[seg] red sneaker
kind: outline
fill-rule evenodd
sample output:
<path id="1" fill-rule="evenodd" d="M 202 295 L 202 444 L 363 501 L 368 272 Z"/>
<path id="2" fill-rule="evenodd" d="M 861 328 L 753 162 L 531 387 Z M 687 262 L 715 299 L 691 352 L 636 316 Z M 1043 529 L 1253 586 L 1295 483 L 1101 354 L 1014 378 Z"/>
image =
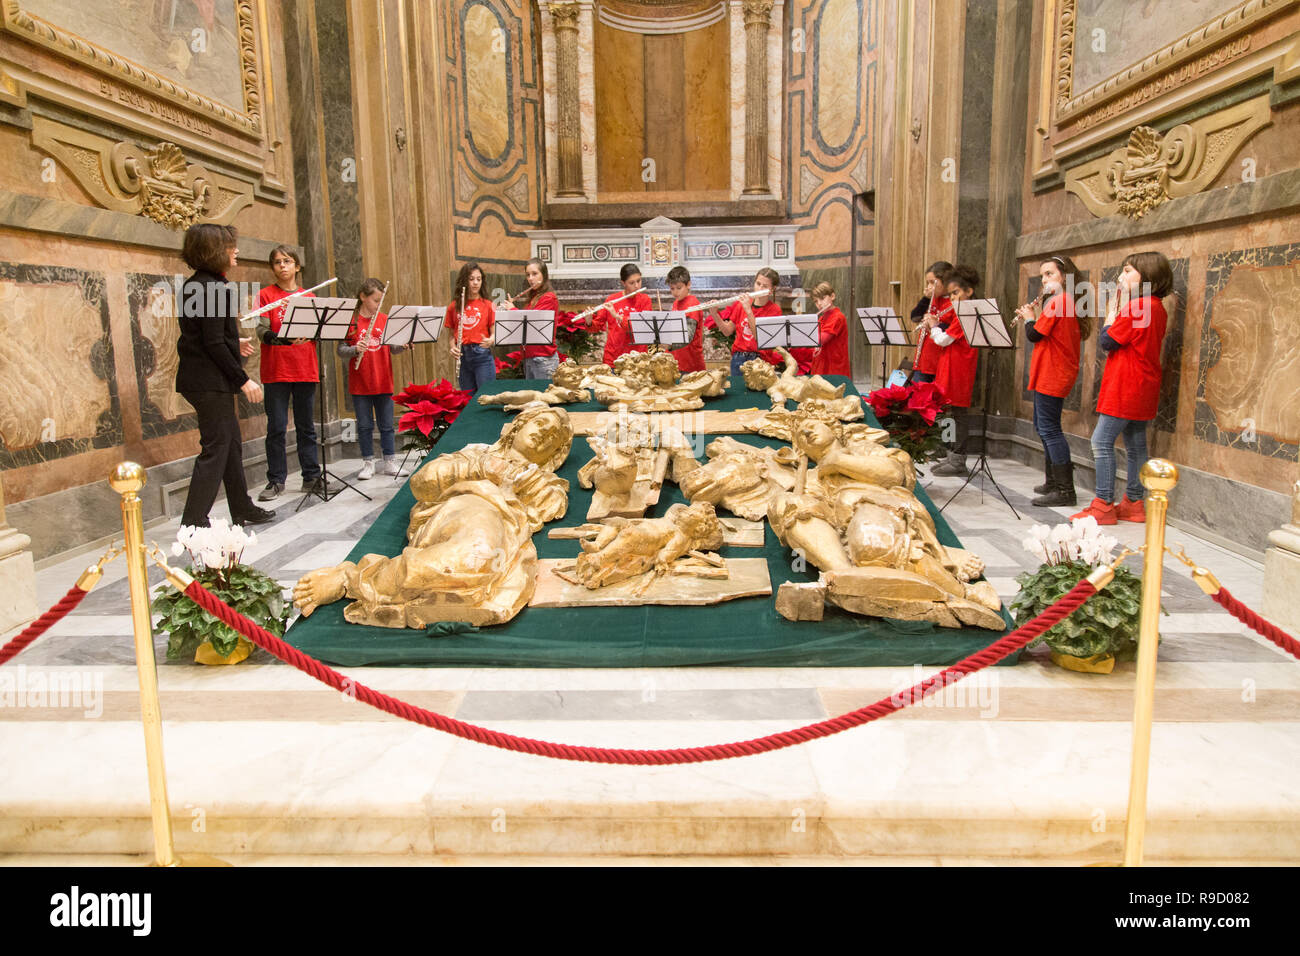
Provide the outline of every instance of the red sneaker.
<path id="1" fill-rule="evenodd" d="M 1071 520 L 1090 516 L 1094 517 L 1099 525 L 1115 525 L 1117 521 L 1117 509 L 1116 505 L 1105 502 L 1099 498 L 1095 497 L 1086 509 L 1071 516 Z"/>
<path id="2" fill-rule="evenodd" d="M 1146 519 L 1144 500 L 1130 501 L 1125 494 L 1116 506 L 1116 515 L 1119 520 L 1129 521 L 1137 523 L 1144 523 Z"/>

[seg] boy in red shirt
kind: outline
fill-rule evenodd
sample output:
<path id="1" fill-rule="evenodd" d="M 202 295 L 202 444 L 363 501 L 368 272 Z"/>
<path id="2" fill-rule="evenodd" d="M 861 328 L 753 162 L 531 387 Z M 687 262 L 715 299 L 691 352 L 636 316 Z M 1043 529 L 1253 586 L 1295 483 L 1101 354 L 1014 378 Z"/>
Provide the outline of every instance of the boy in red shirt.
<path id="1" fill-rule="evenodd" d="M 1072 517 L 1094 516 L 1099 524 L 1114 524 L 1119 520 L 1145 522 L 1144 492 L 1139 471 L 1148 457 L 1146 431 L 1158 408 L 1162 372 L 1161 351 L 1168 316 L 1161 300 L 1172 292 L 1172 272 L 1167 259 L 1157 251 L 1130 255 L 1124 260 L 1117 290 L 1098 344 L 1108 354 L 1097 403 L 1099 418 L 1091 439 L 1096 467 L 1096 496 L 1087 508 Z M 1113 447 L 1119 434 L 1124 436 L 1127 460 L 1127 494 L 1118 504 L 1114 503 L 1115 460 Z"/>
<path id="2" fill-rule="evenodd" d="M 640 291 L 643 281 L 641 272 L 635 264 L 627 263 L 620 269 L 620 279 L 624 295 L 634 292 L 638 294 L 606 306 L 590 318 L 589 327 L 593 332 L 606 331 L 606 339 L 603 354 L 603 363 L 612 367 L 617 358 L 629 352 L 644 352 L 647 347 L 633 343 L 629 317 L 632 312 L 647 311 L 654 307 L 648 295 Z M 620 293 L 607 296 L 607 304 L 620 297 Z"/>
<path id="3" fill-rule="evenodd" d="M 828 282 L 820 282 L 811 293 L 818 311 L 819 335 L 819 347 L 814 351 L 811 374 L 851 376 L 848 342 L 848 331 L 845 316 L 835 305 L 835 292 Z"/>
<path id="4" fill-rule="evenodd" d="M 687 314 L 686 319 L 689 338 L 688 344 L 672 351 L 682 373 L 707 370 L 703 355 L 703 337 L 704 325 L 703 318 L 697 310 Z M 674 300 L 670 310 L 679 311 L 699 305 L 699 301 L 690 291 L 691 278 L 688 270 L 682 266 L 674 266 L 667 275 L 666 280 Z"/>
<path id="5" fill-rule="evenodd" d="M 766 267 L 759 270 L 754 279 L 752 295 L 745 295 L 721 314 L 710 309 L 709 316 L 724 335 L 734 335 L 730 372 L 731 376 L 738 376 L 743 363 L 759 356 L 754 319 L 759 316 L 782 315 L 782 310 L 775 300 L 776 291 L 780 283 L 779 274 L 774 270 Z M 756 300 L 762 300 L 764 305 L 753 305 Z"/>
<path id="6" fill-rule="evenodd" d="M 314 414 L 314 400 L 319 374 L 315 344 L 308 340 L 286 339 L 278 336 L 286 309 L 283 305 L 260 315 L 257 328 L 257 337 L 261 342 L 261 370 L 267 419 L 265 450 L 267 462 L 267 484 L 258 497 L 259 502 L 272 500 L 283 493 L 287 479 L 286 440 L 289 407 L 292 403 L 298 456 L 304 493 L 323 493 L 324 485 L 319 459 Z M 296 252 L 288 246 L 278 245 L 268 259 L 277 283 L 260 290 L 256 305 L 260 308 L 304 291 L 299 284 L 301 262 Z"/>
<path id="7" fill-rule="evenodd" d="M 934 383 L 943 391 L 946 402 L 952 406 L 957 436 L 946 460 L 934 466 L 930 472 L 936 476 L 967 476 L 966 448 L 969 431 L 969 411 L 977 371 L 978 353 L 967 341 L 956 311 L 956 303 L 972 297 L 981 278 L 973 268 L 958 265 L 947 277 L 948 297 L 953 307 L 944 319 L 930 331 L 930 338 L 941 348 Z"/>

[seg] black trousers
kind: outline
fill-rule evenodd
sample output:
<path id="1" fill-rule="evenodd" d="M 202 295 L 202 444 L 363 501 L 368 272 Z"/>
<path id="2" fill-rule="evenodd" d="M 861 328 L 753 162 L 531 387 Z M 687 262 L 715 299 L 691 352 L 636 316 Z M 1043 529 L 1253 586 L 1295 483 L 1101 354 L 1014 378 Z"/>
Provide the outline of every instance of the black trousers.
<path id="1" fill-rule="evenodd" d="M 182 392 L 183 397 L 194 406 L 198 420 L 200 439 L 200 452 L 196 460 L 181 521 L 182 525 L 207 526 L 209 512 L 216 498 L 219 487 L 224 483 L 232 520 L 236 522 L 250 514 L 255 506 L 249 496 L 242 461 L 242 443 L 236 410 L 235 397 L 231 392 Z"/>

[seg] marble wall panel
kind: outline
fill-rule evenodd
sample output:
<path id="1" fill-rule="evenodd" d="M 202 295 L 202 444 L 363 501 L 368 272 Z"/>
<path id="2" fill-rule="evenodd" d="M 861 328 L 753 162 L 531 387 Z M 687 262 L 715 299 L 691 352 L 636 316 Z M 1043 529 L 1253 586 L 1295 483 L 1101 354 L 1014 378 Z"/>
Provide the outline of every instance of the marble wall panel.
<path id="1" fill-rule="evenodd" d="M 117 386 L 105 275 L 81 269 L 5 263 L 0 263 L 0 390 L 6 397 L 0 408 L 0 468 L 7 469 L 57 460 L 94 448 L 110 448 L 123 442 L 122 418 Z"/>
<path id="2" fill-rule="evenodd" d="M 530 0 L 454 0 L 447 15 L 438 18 L 442 36 L 444 96 L 448 127 L 447 140 L 455 154 L 452 178 L 453 259 L 460 261 L 476 260 L 486 265 L 514 267 L 528 258 L 530 246 L 525 231 L 540 226 L 545 176 L 543 166 L 541 93 L 536 57 L 541 38 L 534 30 Z M 502 106 L 500 83 L 504 82 L 505 94 Z M 482 129 L 476 139 L 472 131 Z"/>
<path id="3" fill-rule="evenodd" d="M 870 188 L 878 50 L 876 34 L 877 0 L 794 0 L 785 8 L 791 29 L 785 81 L 786 113 L 789 122 L 784 187 L 788 217 L 801 227 L 796 239 L 796 256 L 802 268 L 847 265 L 854 229 L 872 225 L 854 205 L 853 196 Z"/>
<path id="4" fill-rule="evenodd" d="M 1300 293 L 1300 243 L 1211 253 L 1207 267 L 1194 426 L 1197 440 L 1287 461 L 1296 461 L 1300 452 L 1300 315 L 1294 306 Z"/>

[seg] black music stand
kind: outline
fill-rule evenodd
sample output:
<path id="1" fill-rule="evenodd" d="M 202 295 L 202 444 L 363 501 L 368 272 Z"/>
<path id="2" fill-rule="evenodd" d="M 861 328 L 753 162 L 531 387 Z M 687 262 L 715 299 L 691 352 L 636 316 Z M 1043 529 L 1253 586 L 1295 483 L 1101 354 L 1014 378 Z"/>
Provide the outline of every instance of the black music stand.
<path id="1" fill-rule="evenodd" d="M 503 346 L 517 345 L 522 347 L 555 344 L 555 324 L 556 312 L 549 310 L 530 310 L 504 309 L 497 312 L 495 322 L 496 344 Z"/>
<path id="2" fill-rule="evenodd" d="M 389 312 L 381 338 L 381 345 L 393 345 L 412 350 L 410 358 L 411 379 L 414 379 L 413 345 L 438 341 L 443 329 L 447 307 L 440 307 L 416 305 L 397 305 Z M 399 466 L 398 474 L 393 477 L 395 482 L 403 479 L 402 471 L 414 449 L 408 449 Z"/>
<path id="3" fill-rule="evenodd" d="M 632 332 L 634 344 L 659 347 L 678 348 L 689 343 L 691 338 L 687 335 L 687 314 L 683 311 L 638 311 L 629 314 L 629 322 Z M 703 316 L 697 316 L 696 321 L 703 321 Z"/>
<path id="4" fill-rule="evenodd" d="M 884 387 L 890 383 L 890 377 L 887 373 L 888 356 L 883 348 L 887 346 L 912 346 L 917 343 L 910 341 L 907 330 L 903 328 L 900 318 L 891 307 L 863 307 L 856 310 L 869 345 L 882 347 L 882 373 L 881 386 Z"/>
<path id="5" fill-rule="evenodd" d="M 820 346 L 818 314 L 800 314 L 764 316 L 755 316 L 755 337 L 759 350 L 778 348 L 816 348 Z"/>
<path id="6" fill-rule="evenodd" d="M 957 314 L 968 343 L 976 349 L 1001 350 L 1016 348 L 994 299 L 974 299 L 957 302 Z M 987 429 L 990 377 L 987 366 L 985 367 L 982 419 L 981 451 L 975 465 L 962 485 L 939 510 L 943 511 L 981 472 L 986 475 L 999 495 L 1020 521 L 1020 516 L 1003 491 L 994 476 L 989 465 L 987 455 L 988 448 Z"/>
<path id="7" fill-rule="evenodd" d="M 313 339 L 317 349 L 318 365 L 322 371 L 321 380 L 323 386 L 325 365 L 322 344 L 327 341 L 344 341 L 359 302 L 356 298 L 290 296 L 279 334 L 285 338 Z M 324 415 L 325 403 L 323 389 L 318 406 L 319 442 L 322 469 L 320 490 L 306 490 L 294 510 L 299 511 L 309 496 L 315 496 L 327 502 L 342 492 L 343 487 L 349 488 L 369 501 L 373 499 L 341 477 L 331 476 L 329 470 Z"/>

